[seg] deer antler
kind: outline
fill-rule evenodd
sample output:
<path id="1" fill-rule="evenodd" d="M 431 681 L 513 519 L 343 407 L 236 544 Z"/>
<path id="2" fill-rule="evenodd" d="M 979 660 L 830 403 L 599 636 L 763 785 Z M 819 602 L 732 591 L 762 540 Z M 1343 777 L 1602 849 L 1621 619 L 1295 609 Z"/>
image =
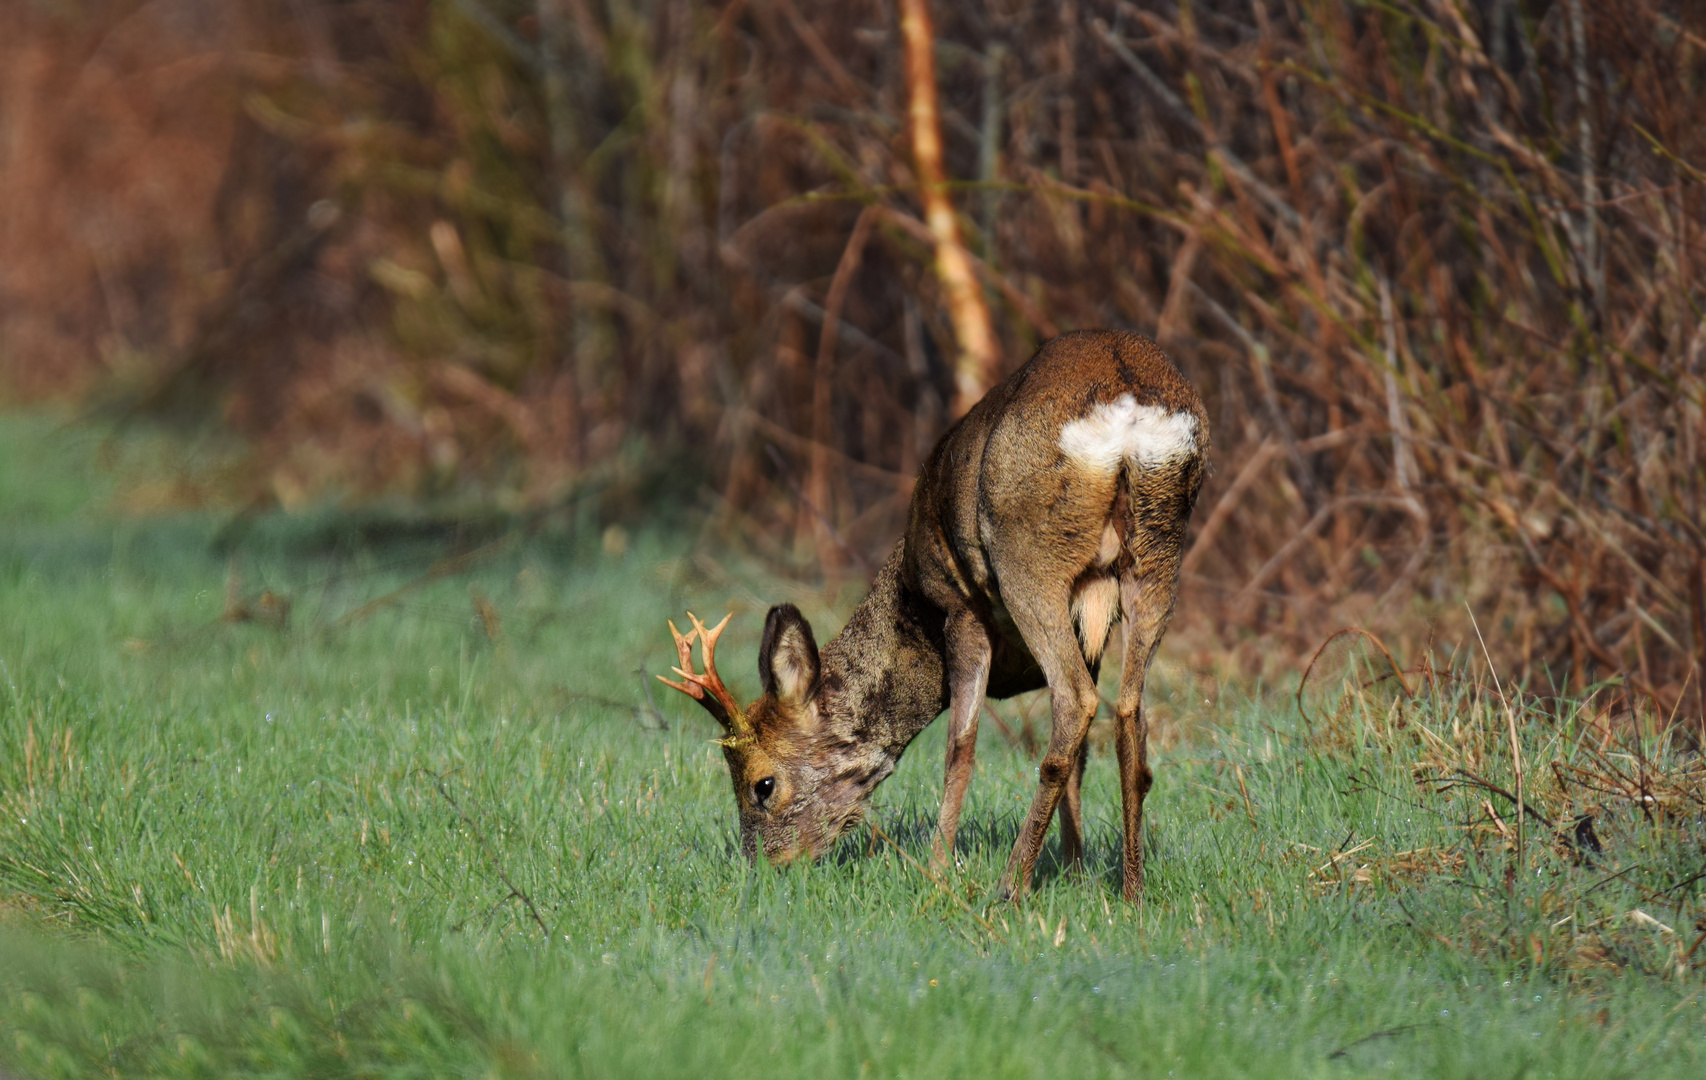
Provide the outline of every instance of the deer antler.
<path id="1" fill-rule="evenodd" d="M 656 676 L 661 682 L 688 695 L 701 703 L 730 735 L 740 735 L 746 732 L 747 726 L 738 704 L 716 671 L 714 652 L 718 638 L 732 617 L 732 612 L 713 628 L 708 628 L 689 611 L 688 616 L 693 625 L 692 633 L 682 634 L 670 620 L 669 624 L 680 658 L 680 666 L 673 669 L 684 681 L 676 682 L 662 676 Z M 699 640 L 704 674 L 694 673 L 691 657 L 692 644 L 695 639 Z"/>

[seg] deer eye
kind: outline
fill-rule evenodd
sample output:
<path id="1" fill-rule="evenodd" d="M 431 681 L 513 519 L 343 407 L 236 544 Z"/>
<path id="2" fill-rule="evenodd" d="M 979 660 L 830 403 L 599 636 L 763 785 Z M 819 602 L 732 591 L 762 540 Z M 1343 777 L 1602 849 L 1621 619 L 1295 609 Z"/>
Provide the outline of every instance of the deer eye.
<path id="1" fill-rule="evenodd" d="M 759 809 L 764 809 L 767 801 L 774 791 L 775 785 L 774 777 L 766 777 L 759 780 L 754 784 L 753 791 L 755 801 Z"/>

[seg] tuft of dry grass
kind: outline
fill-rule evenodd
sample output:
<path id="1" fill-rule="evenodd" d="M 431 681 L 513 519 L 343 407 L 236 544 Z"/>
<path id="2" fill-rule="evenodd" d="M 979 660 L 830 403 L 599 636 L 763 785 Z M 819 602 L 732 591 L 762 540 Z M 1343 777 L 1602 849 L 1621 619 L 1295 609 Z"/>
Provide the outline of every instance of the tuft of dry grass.
<path id="1" fill-rule="evenodd" d="M 1314 894 L 1371 886 L 1452 881 L 1468 889 L 1473 899 L 1454 927 L 1417 923 L 1422 932 L 1467 952 L 1529 960 L 1566 972 L 1635 965 L 1682 979 L 1706 963 L 1706 908 L 1701 902 L 1706 870 L 1698 857 L 1706 847 L 1706 763 L 1674 729 L 1649 713 L 1627 724 L 1607 704 L 1610 692 L 1564 703 L 1499 684 L 1489 669 L 1468 664 L 1437 665 L 1431 656 L 1404 670 L 1381 642 L 1370 637 L 1368 648 L 1340 659 L 1341 688 L 1304 731 L 1310 752 L 1355 763 L 1353 788 L 1380 786 L 1370 755 L 1408 771 L 1414 790 L 1379 789 L 1448 825 L 1460 838 L 1454 844 L 1393 851 L 1377 838 L 1350 836 L 1330 850 L 1294 842 L 1287 859 L 1300 866 Z M 1608 906 L 1603 887 L 1615 881 L 1634 885 L 1638 907 Z"/>

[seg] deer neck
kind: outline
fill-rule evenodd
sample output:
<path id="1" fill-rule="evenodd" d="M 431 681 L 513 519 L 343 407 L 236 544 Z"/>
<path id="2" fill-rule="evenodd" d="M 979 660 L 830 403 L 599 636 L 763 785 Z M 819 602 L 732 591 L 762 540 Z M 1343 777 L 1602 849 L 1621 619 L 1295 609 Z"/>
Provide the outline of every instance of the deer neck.
<path id="1" fill-rule="evenodd" d="M 907 745 L 947 707 L 942 615 L 905 580 L 903 546 L 899 544 L 877 575 L 868 594 L 839 635 L 825 646 L 822 656 L 823 682 L 819 716 L 829 743 L 844 755 L 867 759 L 873 771 L 872 788 L 890 773 Z"/>

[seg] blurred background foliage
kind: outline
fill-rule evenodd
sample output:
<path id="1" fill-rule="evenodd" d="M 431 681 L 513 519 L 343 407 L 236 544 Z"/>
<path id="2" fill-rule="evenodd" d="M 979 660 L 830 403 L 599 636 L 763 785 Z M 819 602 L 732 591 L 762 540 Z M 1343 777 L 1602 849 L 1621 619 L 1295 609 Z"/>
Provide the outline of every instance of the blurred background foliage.
<path id="1" fill-rule="evenodd" d="M 689 508 L 718 536 L 807 575 L 857 576 L 897 535 L 916 468 L 949 422 L 955 348 L 912 175 L 899 25 L 892 0 L 290 0 L 17 0 L 0 10 L 0 393 L 13 404 L 68 400 L 89 413 L 175 432 L 184 450 L 169 475 L 119 492 L 130 510 L 210 503 L 257 510 L 402 498 L 447 515 L 580 513 L 636 523 Z M 1204 393 L 1213 423 L 1215 469 L 1198 510 L 1174 642 L 1194 663 L 1268 674 L 1299 659 L 1335 625 L 1365 624 L 1414 649 L 1433 636 L 1470 641 L 1469 610 L 1501 670 L 1543 691 L 1607 686 L 1603 707 L 1642 722 L 1706 730 L 1706 521 L 1701 507 L 1706 268 L 1706 9 L 1687 0 L 980 0 L 936 6 L 936 54 L 948 173 L 1008 370 L 1056 331 L 1112 325 L 1154 335 Z"/>

